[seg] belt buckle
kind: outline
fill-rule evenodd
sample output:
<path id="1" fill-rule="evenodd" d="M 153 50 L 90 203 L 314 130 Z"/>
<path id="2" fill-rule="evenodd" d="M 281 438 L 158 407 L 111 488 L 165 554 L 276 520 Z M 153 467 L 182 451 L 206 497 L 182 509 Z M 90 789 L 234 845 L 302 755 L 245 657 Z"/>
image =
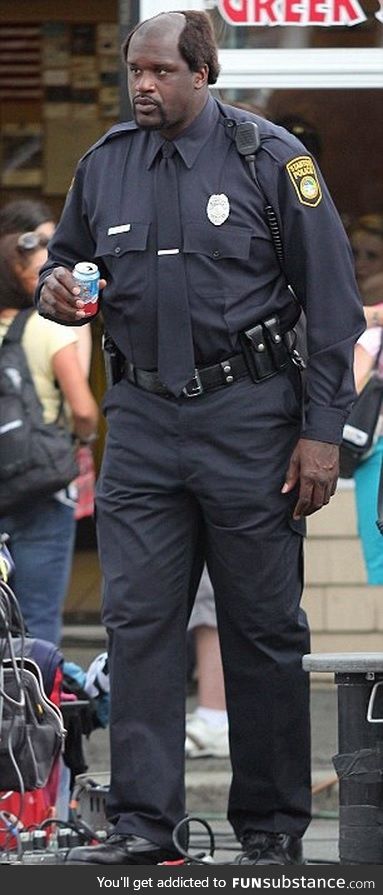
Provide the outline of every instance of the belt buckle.
<path id="1" fill-rule="evenodd" d="M 193 377 L 186 385 L 182 390 L 182 394 L 188 398 L 193 398 L 199 396 L 203 393 L 204 389 L 201 381 L 199 373 L 197 369 L 196 369 Z"/>

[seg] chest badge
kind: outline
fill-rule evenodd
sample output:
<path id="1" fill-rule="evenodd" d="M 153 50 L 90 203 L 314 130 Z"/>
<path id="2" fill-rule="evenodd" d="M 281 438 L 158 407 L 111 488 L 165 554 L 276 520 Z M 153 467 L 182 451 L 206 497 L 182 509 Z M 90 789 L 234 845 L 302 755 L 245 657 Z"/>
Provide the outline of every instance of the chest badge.
<path id="1" fill-rule="evenodd" d="M 228 198 L 225 194 L 212 194 L 208 201 L 206 210 L 209 221 L 216 226 L 222 225 L 228 218 L 230 211 L 230 206 Z"/>

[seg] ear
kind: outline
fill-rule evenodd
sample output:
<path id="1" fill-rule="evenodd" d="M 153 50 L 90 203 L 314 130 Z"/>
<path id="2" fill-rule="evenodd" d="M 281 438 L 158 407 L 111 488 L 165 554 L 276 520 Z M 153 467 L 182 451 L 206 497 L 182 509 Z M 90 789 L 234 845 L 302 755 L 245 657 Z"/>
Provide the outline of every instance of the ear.
<path id="1" fill-rule="evenodd" d="M 194 75 L 194 87 L 198 90 L 202 88 L 207 85 L 208 81 L 209 68 L 207 64 L 203 65 Z"/>

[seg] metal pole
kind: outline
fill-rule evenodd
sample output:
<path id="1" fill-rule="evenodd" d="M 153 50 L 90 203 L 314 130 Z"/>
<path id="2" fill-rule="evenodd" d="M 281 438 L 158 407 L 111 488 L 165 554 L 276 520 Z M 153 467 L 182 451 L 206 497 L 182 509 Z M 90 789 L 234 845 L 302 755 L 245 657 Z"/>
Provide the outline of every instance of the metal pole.
<path id="1" fill-rule="evenodd" d="M 350 673 L 335 673 L 335 680 L 338 690 L 338 743 L 339 753 L 333 760 L 339 779 L 339 855 L 341 864 L 383 864 L 383 724 L 377 718 L 382 718 L 383 700 L 383 691 L 377 692 L 374 709 L 374 720 L 368 721 L 368 711 L 373 688 L 376 683 L 383 682 L 383 673 L 369 672 L 364 674 Z"/>
<path id="2" fill-rule="evenodd" d="M 140 0 L 119 0 L 119 18 L 120 46 L 129 32 L 138 22 L 140 18 Z M 131 119 L 132 112 L 127 90 L 127 85 L 126 68 L 121 59 L 119 80 L 120 96 L 120 121 L 125 121 Z"/>

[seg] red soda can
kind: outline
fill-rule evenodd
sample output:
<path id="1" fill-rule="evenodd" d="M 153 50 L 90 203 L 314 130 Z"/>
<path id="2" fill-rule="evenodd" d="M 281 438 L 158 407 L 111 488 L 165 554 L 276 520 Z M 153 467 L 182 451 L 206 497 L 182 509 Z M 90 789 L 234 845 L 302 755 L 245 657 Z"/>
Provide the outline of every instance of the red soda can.
<path id="1" fill-rule="evenodd" d="M 79 285 L 81 290 L 78 297 L 85 302 L 83 310 L 87 316 L 94 316 L 98 311 L 99 282 L 100 278 L 100 273 L 96 264 L 84 261 L 76 264 L 73 271 L 73 275 Z"/>

